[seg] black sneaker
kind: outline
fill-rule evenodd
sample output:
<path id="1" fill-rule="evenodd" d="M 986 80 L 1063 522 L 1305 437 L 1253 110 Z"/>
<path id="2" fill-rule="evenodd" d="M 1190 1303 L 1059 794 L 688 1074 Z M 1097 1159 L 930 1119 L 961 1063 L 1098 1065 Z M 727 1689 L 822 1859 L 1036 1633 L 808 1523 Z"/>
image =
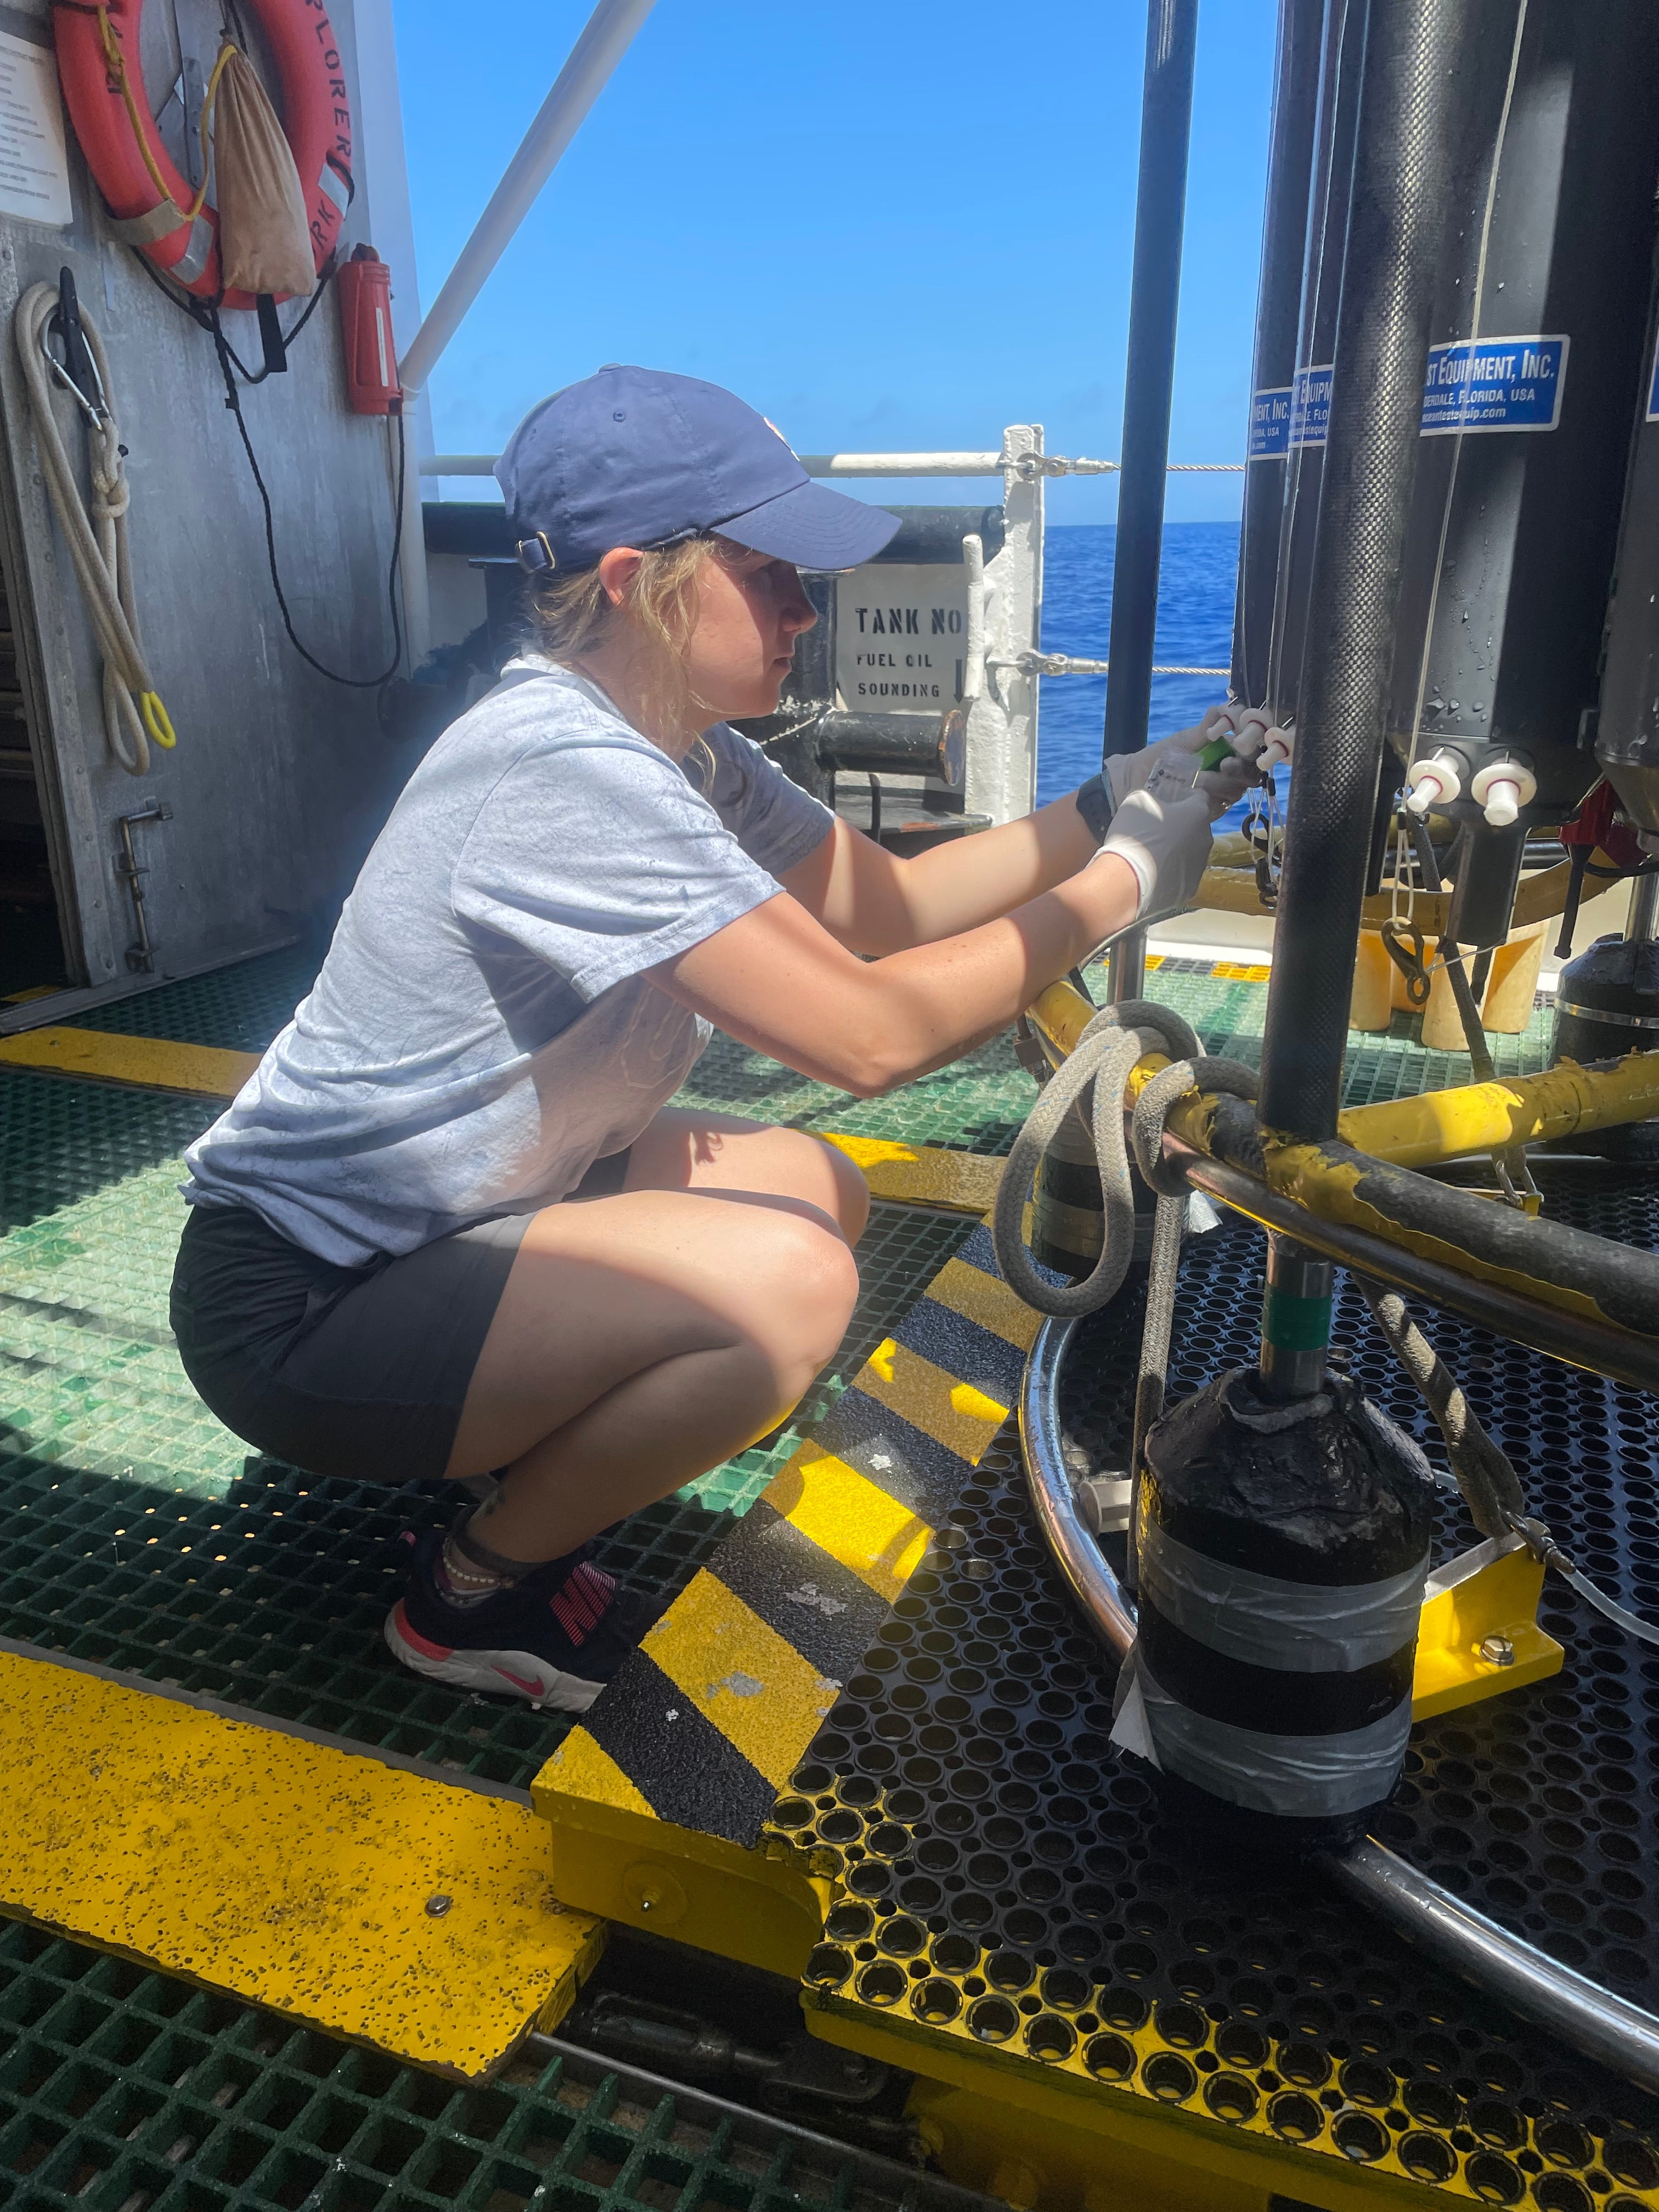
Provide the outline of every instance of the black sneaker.
<path id="1" fill-rule="evenodd" d="M 536 1705 L 576 1712 L 586 1711 L 661 1610 L 630 1593 L 618 1593 L 614 1577 L 592 1563 L 592 1545 L 536 1568 L 516 1584 L 469 1606 L 457 1605 L 441 1594 L 434 1578 L 445 1535 L 431 1529 L 418 1540 L 404 1595 L 387 1615 L 383 1637 L 398 1662 L 423 1677 L 466 1690 L 518 1697 Z"/>

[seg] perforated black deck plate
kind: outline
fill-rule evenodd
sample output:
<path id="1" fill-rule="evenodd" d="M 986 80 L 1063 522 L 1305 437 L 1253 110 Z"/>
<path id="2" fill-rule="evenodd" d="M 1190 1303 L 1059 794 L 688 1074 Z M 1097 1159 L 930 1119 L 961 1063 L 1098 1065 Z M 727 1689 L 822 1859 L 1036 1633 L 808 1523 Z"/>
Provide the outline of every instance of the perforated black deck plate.
<path id="1" fill-rule="evenodd" d="M 1249 1887 L 1206 1863 L 1160 1812 L 1146 1773 L 1109 1746 L 1112 1669 L 1070 1611 L 1036 1530 L 1012 1436 L 995 1447 L 951 1516 L 966 1541 L 957 1569 L 918 1577 L 836 1708 L 778 1818 L 794 1841 L 840 1839 L 851 1898 L 835 1911 L 811 1978 L 825 1990 L 1187 2107 L 1500 2203 L 1534 2203 L 1545 2212 L 1627 2211 L 1659 2184 L 1659 2104 L 1562 2049 L 1428 1963 L 1306 1874 Z M 1659 2002 L 1659 1947 L 1650 1910 L 1659 1793 L 1659 1656 L 1599 1620 L 1553 1583 L 1545 1622 L 1569 1649 L 1561 1676 L 1417 1728 L 1403 1787 L 1377 1832 L 1414 1863 L 1564 1961 L 1650 2008 Z M 1437 1316 L 1423 1318 L 1565 1545 L 1624 1602 L 1659 1615 L 1659 1410 L 1650 1399 L 1548 1362 Z M 1174 1328 L 1173 1397 L 1255 1356 L 1264 1243 L 1253 1229 L 1232 1223 L 1188 1248 Z M 1132 1417 L 1139 1302 L 1127 1297 L 1085 1327 L 1070 1357 L 1062 1412 L 1069 1452 L 1121 1468 Z M 1622 1171 L 1564 1164 L 1542 1169 L 1553 1213 L 1647 1247 L 1659 1243 L 1659 1189 Z M 1432 1426 L 1346 1279 L 1340 1279 L 1336 1331 L 1367 1391 L 1435 1452 Z M 1442 1556 L 1476 1540 L 1454 1502 L 1442 1516 Z"/>

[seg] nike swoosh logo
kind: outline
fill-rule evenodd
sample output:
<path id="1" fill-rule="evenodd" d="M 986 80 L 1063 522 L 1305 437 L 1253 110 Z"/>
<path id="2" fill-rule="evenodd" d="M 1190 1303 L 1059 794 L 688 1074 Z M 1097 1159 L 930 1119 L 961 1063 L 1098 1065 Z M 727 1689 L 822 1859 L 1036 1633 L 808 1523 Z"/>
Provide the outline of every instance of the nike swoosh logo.
<path id="1" fill-rule="evenodd" d="M 498 1674 L 532 1698 L 539 1698 L 542 1693 L 542 1685 L 537 1680 L 519 1676 L 505 1668 L 495 1663 L 494 1669 Z"/>

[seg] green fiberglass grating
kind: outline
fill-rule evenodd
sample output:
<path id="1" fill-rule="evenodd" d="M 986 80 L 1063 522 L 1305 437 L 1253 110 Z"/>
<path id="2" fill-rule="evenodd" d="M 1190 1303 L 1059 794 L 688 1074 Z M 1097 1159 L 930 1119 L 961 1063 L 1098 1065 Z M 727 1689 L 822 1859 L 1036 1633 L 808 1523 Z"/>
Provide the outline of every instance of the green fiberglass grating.
<path id="1" fill-rule="evenodd" d="M 176 1156 L 216 1118 L 218 1109 L 212 1103 L 0 1068 L 0 1235 L 76 1204 Z"/>
<path id="2" fill-rule="evenodd" d="M 446 1523 L 456 1504 L 447 1488 L 327 1483 L 250 1454 L 197 1400 L 179 1367 L 167 1327 L 167 1292 L 182 1212 L 177 1160 L 133 1176 L 0 1239 L 0 1633 L 501 1783 L 525 1784 L 556 1743 L 563 1722 L 426 1685 L 398 1668 L 380 1644 L 380 1622 L 399 1584 L 406 1532 Z M 668 1595 L 684 1583 L 787 1457 L 800 1423 L 821 1413 L 971 1228 L 959 1218 L 878 1205 L 860 1251 L 863 1293 L 842 1349 L 790 1425 L 675 1497 L 633 1516 L 603 1540 L 602 1562 L 631 1585 Z M 47 1089 L 78 1097 L 83 1087 L 41 1079 Z"/>
<path id="3" fill-rule="evenodd" d="M 286 1024 L 301 999 L 308 992 L 320 963 L 320 950 L 303 944 L 151 989 L 72 1017 L 76 1026 L 238 1050 L 262 1052 Z"/>
<path id="4" fill-rule="evenodd" d="M 809 1130 L 832 1131 L 996 1155 L 1006 1153 L 1030 1104 L 1033 1086 L 1015 1060 L 1009 1034 L 952 1065 L 884 1097 L 863 1101 L 802 1076 L 718 1034 L 674 1103 L 681 1106 L 745 1115 Z M 315 971 L 315 954 L 296 949 L 156 989 L 76 1018 L 80 1026 L 235 1049 L 261 1050 L 285 1022 Z M 1251 1064 L 1259 1057 L 1267 996 L 1265 981 L 1215 975 L 1211 963 L 1165 958 L 1149 978 L 1148 991 L 1192 1020 L 1211 1053 L 1229 1052 Z M 1419 1042 L 1420 1018 L 1398 1018 L 1396 1035 L 1350 1037 L 1345 1104 L 1375 1103 L 1469 1080 L 1468 1055 L 1426 1049 Z M 1552 1016 L 1543 1000 L 1521 1036 L 1488 1038 L 1499 1075 L 1531 1073 L 1547 1065 Z M 1097 964 L 1087 975 L 1091 992 L 1104 1000 L 1104 969 Z"/>
<path id="5" fill-rule="evenodd" d="M 519 2212 L 532 2203 L 565 2212 L 963 2212 L 984 2203 L 963 2190 L 543 2038 L 531 2038 L 489 2087 L 463 2087 L 32 1929 L 0 1929 L 0 2201 L 27 2212 Z"/>

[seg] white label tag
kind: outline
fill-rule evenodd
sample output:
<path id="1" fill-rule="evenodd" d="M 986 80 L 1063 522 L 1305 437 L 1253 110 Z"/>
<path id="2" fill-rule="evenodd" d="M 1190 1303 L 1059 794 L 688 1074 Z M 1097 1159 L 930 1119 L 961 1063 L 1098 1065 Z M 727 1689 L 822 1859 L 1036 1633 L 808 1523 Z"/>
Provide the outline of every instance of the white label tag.
<path id="1" fill-rule="evenodd" d="M 50 227 L 67 228 L 73 219 L 63 114 L 54 59 L 49 50 L 0 31 L 0 213 Z"/>

